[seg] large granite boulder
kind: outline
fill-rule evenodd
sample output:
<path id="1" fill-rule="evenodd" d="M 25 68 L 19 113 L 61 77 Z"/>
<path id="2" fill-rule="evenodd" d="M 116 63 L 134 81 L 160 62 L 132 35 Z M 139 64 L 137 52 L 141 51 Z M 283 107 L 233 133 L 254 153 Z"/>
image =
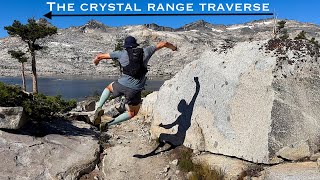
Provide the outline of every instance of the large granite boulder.
<path id="1" fill-rule="evenodd" d="M 139 111 L 139 115 L 145 116 L 143 117 L 145 118 L 147 122 L 149 122 L 151 118 L 149 117 L 152 117 L 154 106 L 157 99 L 158 91 L 154 91 L 156 92 L 153 92 L 145 97 L 143 100 L 141 107 Z"/>
<path id="2" fill-rule="evenodd" d="M 154 138 L 158 137 L 177 145 L 182 144 L 193 149 L 226 155 L 233 156 L 257 163 L 277 163 L 281 161 L 277 157 L 279 150 L 306 142 L 308 148 L 307 152 L 311 155 L 320 149 L 319 139 L 320 135 L 320 80 L 317 72 L 319 72 L 318 54 L 309 52 L 315 50 L 303 41 L 288 41 L 289 45 L 270 41 L 268 42 L 246 42 L 238 44 L 224 53 L 218 52 L 204 52 L 201 58 L 189 64 L 180 72 L 170 80 L 166 81 L 158 93 L 158 97 L 154 105 L 151 132 Z"/>
<path id="3" fill-rule="evenodd" d="M 23 107 L 0 107 L 0 128 L 7 129 L 18 129 L 24 125 L 27 121 L 23 109 Z"/>
<path id="4" fill-rule="evenodd" d="M 0 131 L 0 179 L 17 179 L 21 180 L 38 179 L 78 179 L 82 174 L 87 173 L 94 169 L 99 157 L 99 153 L 100 149 L 96 132 L 90 129 L 90 125 L 79 121 L 63 121 L 58 120 L 51 122 L 42 122 L 32 125 L 27 124 L 22 130 L 15 132 Z"/>

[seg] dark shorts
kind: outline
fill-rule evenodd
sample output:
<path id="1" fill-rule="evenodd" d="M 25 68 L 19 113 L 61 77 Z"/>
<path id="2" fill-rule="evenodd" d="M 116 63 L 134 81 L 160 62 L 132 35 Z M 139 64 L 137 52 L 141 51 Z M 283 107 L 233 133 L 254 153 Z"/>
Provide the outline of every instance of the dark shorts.
<path id="1" fill-rule="evenodd" d="M 114 97 L 118 97 L 124 95 L 126 99 L 126 104 L 135 106 L 141 103 L 141 90 L 135 90 L 122 85 L 117 81 L 114 81 L 113 86 L 112 84 L 113 92 L 114 93 L 112 93 Z"/>

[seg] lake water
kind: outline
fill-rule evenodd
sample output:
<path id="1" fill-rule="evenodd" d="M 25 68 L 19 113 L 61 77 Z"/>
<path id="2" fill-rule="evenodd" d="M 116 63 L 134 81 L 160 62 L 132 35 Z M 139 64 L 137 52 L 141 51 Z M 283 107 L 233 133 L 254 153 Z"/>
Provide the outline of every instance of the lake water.
<path id="1" fill-rule="evenodd" d="M 88 96 L 91 96 L 95 94 L 99 94 L 100 95 L 104 88 L 111 82 L 116 80 L 118 78 L 101 79 L 97 79 L 75 78 L 43 78 L 39 77 L 38 80 L 39 92 L 40 92 L 46 95 L 54 96 L 60 94 L 63 98 L 68 99 L 73 99 L 80 100 Z M 145 89 L 154 91 L 159 89 L 164 82 L 164 79 L 149 79 L 146 84 Z M 0 77 L 0 81 L 9 84 L 13 84 L 22 85 L 21 77 Z M 28 77 L 26 81 L 27 83 L 27 91 L 32 92 L 32 79 Z"/>

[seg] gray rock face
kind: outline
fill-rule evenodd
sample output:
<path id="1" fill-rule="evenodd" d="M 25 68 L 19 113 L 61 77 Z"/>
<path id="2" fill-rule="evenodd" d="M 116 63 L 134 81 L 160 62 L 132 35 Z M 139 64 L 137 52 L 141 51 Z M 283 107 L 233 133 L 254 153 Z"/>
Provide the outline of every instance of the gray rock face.
<path id="1" fill-rule="evenodd" d="M 320 105 L 318 101 L 320 97 L 320 80 L 317 74 L 318 69 L 310 71 L 311 69 L 297 70 L 296 66 L 303 64 L 307 65 L 316 63 L 315 67 L 319 67 L 319 63 L 312 61 L 312 55 L 305 55 L 306 62 L 290 63 L 279 65 L 279 57 L 273 51 L 266 53 L 263 47 L 266 42 L 250 42 L 239 43 L 225 53 L 213 52 L 204 52 L 201 58 L 189 64 L 171 80 L 165 82 L 158 93 L 158 97 L 154 107 L 151 131 L 154 137 L 161 137 L 176 144 L 182 144 L 193 149 L 226 155 L 233 156 L 257 163 L 275 163 L 276 155 L 279 150 L 298 142 L 307 141 L 311 154 L 318 150 L 320 146 L 318 139 L 320 135 L 320 118 Z M 296 54 L 295 50 L 288 50 L 287 54 Z M 277 76 L 280 72 L 286 76 Z M 198 76 L 198 83 L 193 79 Z M 162 123 L 162 128 L 158 126 Z"/>
<path id="2" fill-rule="evenodd" d="M 26 130 L 16 134 L 0 131 L 0 172 L 1 170 L 0 179 L 70 179 L 77 179 L 81 174 L 86 173 L 93 169 L 98 158 L 100 148 L 94 131 L 90 130 L 90 125 L 77 121 L 72 122 L 55 120 L 55 122 L 44 122 L 40 128 L 41 132 L 45 133 L 38 137 L 30 136 L 28 131 L 35 131 L 36 128 L 32 126 L 28 127 Z"/>
<path id="3" fill-rule="evenodd" d="M 0 128 L 7 129 L 18 129 L 23 126 L 26 122 L 27 121 L 24 114 L 23 107 L 0 107 Z"/>

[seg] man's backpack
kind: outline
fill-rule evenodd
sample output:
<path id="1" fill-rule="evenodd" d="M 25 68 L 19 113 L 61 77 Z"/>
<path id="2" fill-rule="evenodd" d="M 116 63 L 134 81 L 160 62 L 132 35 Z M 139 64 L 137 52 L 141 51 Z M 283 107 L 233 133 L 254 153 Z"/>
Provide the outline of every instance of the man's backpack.
<path id="1" fill-rule="evenodd" d="M 147 72 L 147 68 L 144 66 L 143 61 L 144 52 L 142 48 L 127 48 L 126 50 L 128 54 L 129 58 L 129 63 L 127 66 L 123 67 L 123 73 L 131 76 L 137 79 L 139 79 L 144 76 Z"/>

